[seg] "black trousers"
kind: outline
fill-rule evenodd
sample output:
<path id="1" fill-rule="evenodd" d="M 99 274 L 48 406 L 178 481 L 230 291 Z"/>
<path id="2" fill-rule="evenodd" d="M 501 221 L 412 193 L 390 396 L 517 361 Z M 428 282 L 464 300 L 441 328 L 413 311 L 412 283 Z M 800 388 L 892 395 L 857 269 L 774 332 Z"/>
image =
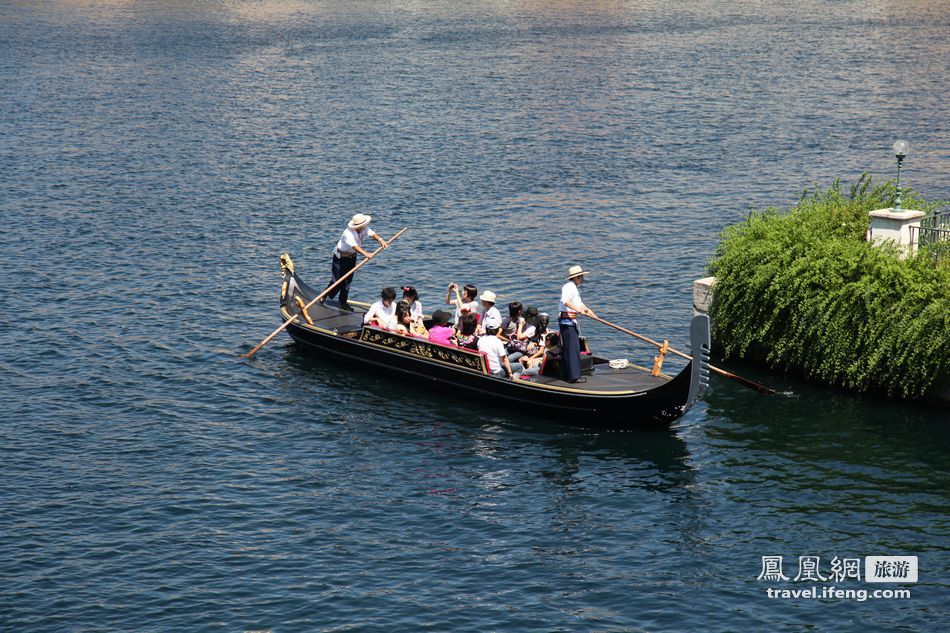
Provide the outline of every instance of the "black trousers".
<path id="1" fill-rule="evenodd" d="M 330 286 L 354 268 L 356 264 L 356 257 L 340 257 L 334 253 L 331 267 L 332 277 L 327 287 Z M 345 306 L 348 302 L 348 296 L 350 285 L 353 279 L 352 275 L 347 278 L 339 285 L 328 293 L 325 298 L 333 299 L 339 292 L 339 302 Z"/>
<path id="2" fill-rule="evenodd" d="M 568 381 L 576 381 L 581 377 L 580 346 L 578 329 L 576 323 L 569 320 L 561 319 L 559 323 L 561 342 L 561 356 L 559 364 L 561 379 Z"/>

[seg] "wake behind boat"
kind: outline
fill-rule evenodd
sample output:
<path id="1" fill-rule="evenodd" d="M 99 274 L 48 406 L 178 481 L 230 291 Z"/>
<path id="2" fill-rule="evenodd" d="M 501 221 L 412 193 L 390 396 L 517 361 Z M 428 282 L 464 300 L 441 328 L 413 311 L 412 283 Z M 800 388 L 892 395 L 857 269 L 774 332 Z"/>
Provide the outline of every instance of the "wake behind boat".
<path id="1" fill-rule="evenodd" d="M 315 357 L 331 362 L 341 362 L 361 369 L 409 379 L 418 387 L 457 394 L 461 391 L 470 393 L 486 403 L 578 426 L 625 428 L 648 425 L 668 424 L 684 414 L 699 395 L 708 378 L 709 320 L 707 316 L 694 316 L 690 329 L 693 359 L 677 375 L 653 374 L 650 370 L 623 362 L 614 362 L 587 352 L 583 370 L 586 381 L 581 383 L 565 382 L 551 366 L 537 375 L 512 379 L 490 374 L 486 355 L 482 352 L 434 342 L 422 337 L 407 335 L 363 323 L 366 304 L 351 301 L 349 311 L 331 299 L 302 309 L 321 294 L 298 277 L 287 255 L 281 258 L 282 279 L 280 311 L 288 332 L 300 347 Z M 424 325 L 431 327 L 431 318 Z"/>

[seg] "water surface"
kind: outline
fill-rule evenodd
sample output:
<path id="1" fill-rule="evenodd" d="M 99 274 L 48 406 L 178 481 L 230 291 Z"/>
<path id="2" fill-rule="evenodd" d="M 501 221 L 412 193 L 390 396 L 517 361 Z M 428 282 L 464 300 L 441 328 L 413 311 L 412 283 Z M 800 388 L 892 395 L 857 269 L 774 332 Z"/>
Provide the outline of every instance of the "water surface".
<path id="1" fill-rule="evenodd" d="M 802 190 L 869 172 L 880 180 L 894 176 L 890 145 L 900 136 L 911 142 L 904 181 L 930 199 L 950 199 L 947 91 L 950 7 L 946 2 L 360 2 L 7 2 L 0 3 L 0 280 L 0 449 L 5 467 L 0 478 L 0 628 L 11 630 L 643 630 L 877 629 L 915 631 L 945 629 L 948 570 L 948 436 L 945 411 L 841 394 L 780 375 L 743 371 L 792 395 L 768 399 L 721 379 L 670 432 L 601 433 L 558 426 L 310 359 L 282 335 L 247 363 L 236 358 L 277 326 L 278 254 L 288 250 L 314 285 L 327 276 L 330 250 L 349 215 L 368 211 L 383 234 L 411 227 L 390 252 L 358 273 L 353 293 L 370 300 L 382 285 L 416 284 L 428 309 L 437 306 L 447 281 L 467 282 L 551 310 L 566 267 L 577 262 L 593 270 L 584 298 L 606 318 L 686 348 L 692 279 L 702 276 L 721 229 L 756 207 L 792 205 Z M 759 576 L 762 555 L 785 555 L 787 575 L 800 556 L 918 555 L 921 579 L 907 601 L 769 601 Z M 613 331 L 589 324 L 586 332 L 599 352 L 646 363 L 651 351 Z"/>

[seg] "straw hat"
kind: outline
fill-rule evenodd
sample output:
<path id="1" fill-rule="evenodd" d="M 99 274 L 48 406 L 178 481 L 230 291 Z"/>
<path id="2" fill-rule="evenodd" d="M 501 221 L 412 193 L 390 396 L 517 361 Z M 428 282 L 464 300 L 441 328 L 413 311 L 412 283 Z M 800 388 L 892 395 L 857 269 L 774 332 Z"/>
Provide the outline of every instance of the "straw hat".
<path id="1" fill-rule="evenodd" d="M 363 213 L 358 213 L 353 216 L 351 220 L 348 224 L 348 227 L 352 229 L 358 229 L 362 228 L 370 223 L 372 219 L 370 215 L 362 214 Z"/>
<path id="2" fill-rule="evenodd" d="M 485 290 L 479 298 L 480 300 L 492 303 L 496 303 L 496 295 L 494 292 Z"/>
<path id="3" fill-rule="evenodd" d="M 584 271 L 582 267 L 576 265 L 569 268 L 567 279 L 569 280 L 579 276 L 583 276 L 589 274 L 589 271 Z"/>

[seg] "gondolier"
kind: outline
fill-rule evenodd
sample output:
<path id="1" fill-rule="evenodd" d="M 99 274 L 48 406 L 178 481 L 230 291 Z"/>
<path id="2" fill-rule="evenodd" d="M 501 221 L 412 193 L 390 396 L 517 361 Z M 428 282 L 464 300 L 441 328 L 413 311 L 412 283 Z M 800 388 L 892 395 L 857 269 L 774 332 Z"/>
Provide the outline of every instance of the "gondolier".
<path id="1" fill-rule="evenodd" d="M 567 281 L 562 287 L 558 321 L 561 338 L 561 346 L 560 371 L 562 379 L 570 383 L 586 382 L 586 378 L 581 377 L 580 348 L 579 333 L 576 318 L 578 312 L 590 316 L 597 316 L 581 300 L 578 288 L 582 283 L 587 272 L 580 266 L 571 266 L 568 272 Z"/>
<path id="2" fill-rule="evenodd" d="M 356 264 L 357 252 L 370 260 L 374 256 L 363 248 L 363 243 L 368 236 L 380 243 L 383 248 L 388 248 L 388 242 L 373 231 L 369 226 L 372 219 L 370 215 L 358 213 L 352 217 L 333 252 L 331 280 L 327 286 L 328 288 L 354 268 Z M 339 304 L 343 309 L 352 310 L 348 304 L 348 293 L 353 277 L 352 275 L 344 280 L 341 284 L 329 292 L 325 298 L 334 298 L 339 292 Z"/>

